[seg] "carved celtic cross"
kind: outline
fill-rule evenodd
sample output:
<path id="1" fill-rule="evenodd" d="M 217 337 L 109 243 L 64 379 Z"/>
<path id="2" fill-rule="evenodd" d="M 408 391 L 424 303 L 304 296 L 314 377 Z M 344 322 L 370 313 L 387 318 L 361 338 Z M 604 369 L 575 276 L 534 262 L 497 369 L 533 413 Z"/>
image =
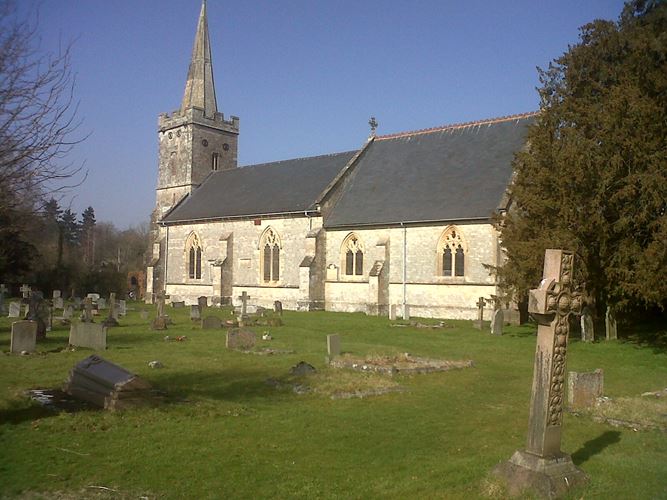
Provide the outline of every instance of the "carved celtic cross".
<path id="1" fill-rule="evenodd" d="M 538 289 L 529 291 L 529 312 L 538 322 L 538 336 L 534 367 L 527 451 L 539 456 L 554 456 L 560 454 L 561 431 L 565 378 L 565 367 L 569 326 L 569 315 L 581 312 L 582 296 L 573 290 L 572 280 L 574 255 L 572 251 L 548 249 L 545 253 L 543 278 Z"/>

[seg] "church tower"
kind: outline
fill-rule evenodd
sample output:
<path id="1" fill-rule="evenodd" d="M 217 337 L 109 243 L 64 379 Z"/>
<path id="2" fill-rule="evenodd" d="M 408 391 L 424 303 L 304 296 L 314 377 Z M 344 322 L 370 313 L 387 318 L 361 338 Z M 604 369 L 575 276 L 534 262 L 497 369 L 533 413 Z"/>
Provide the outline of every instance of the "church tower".
<path id="1" fill-rule="evenodd" d="M 159 221 L 186 196 L 199 186 L 204 179 L 213 171 L 237 168 L 239 118 L 234 116 L 227 120 L 217 107 L 205 0 L 203 0 L 198 22 L 184 93 L 180 108 L 170 114 L 164 113 L 158 117 L 159 164 L 156 194 L 156 205 L 151 218 L 151 260 L 148 265 L 146 294 L 149 301 L 151 292 L 157 293 L 164 288 L 163 279 L 165 255 L 165 230 L 159 226 Z"/>
<path id="2" fill-rule="evenodd" d="M 155 220 L 158 221 L 186 195 L 196 188 L 211 171 L 235 168 L 237 164 L 237 149 L 239 129 L 239 119 L 233 115 L 229 121 L 218 111 L 214 84 L 205 0 L 203 0 L 183 97 L 180 109 L 170 114 L 160 114 L 158 121 L 159 161 Z"/>

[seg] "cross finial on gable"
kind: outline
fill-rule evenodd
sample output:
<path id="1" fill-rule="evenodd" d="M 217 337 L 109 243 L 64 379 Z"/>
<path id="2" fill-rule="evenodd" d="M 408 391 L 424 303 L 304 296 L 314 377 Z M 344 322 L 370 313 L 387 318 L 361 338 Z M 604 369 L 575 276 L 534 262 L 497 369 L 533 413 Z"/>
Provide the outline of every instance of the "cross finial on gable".
<path id="1" fill-rule="evenodd" d="M 377 122 L 375 117 L 373 116 L 369 119 L 368 123 L 371 129 L 371 133 L 370 136 L 373 137 L 376 135 L 376 130 L 378 126 L 378 122 Z"/>

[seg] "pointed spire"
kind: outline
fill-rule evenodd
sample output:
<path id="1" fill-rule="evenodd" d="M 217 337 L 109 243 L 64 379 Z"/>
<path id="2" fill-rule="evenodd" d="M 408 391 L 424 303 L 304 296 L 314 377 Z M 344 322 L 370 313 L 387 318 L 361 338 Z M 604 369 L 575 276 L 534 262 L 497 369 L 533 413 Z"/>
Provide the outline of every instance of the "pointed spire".
<path id="1" fill-rule="evenodd" d="M 181 111 L 194 107 L 204 109 L 205 116 L 212 118 L 217 110 L 217 106 L 213 76 L 211 52 L 206 13 L 206 0 L 203 0 L 196 33 L 184 94 L 181 106 Z"/>

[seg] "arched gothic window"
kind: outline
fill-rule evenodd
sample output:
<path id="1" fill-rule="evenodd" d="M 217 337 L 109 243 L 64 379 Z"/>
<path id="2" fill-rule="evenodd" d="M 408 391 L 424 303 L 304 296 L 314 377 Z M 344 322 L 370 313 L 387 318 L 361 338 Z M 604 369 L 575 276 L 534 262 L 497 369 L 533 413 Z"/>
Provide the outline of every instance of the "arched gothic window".
<path id="1" fill-rule="evenodd" d="M 188 273 L 188 277 L 191 279 L 201 279 L 202 275 L 202 248 L 200 240 L 197 234 L 192 232 L 186 241 L 186 253 Z"/>
<path id="2" fill-rule="evenodd" d="M 363 245 L 356 234 L 352 233 L 347 236 L 342 245 L 342 256 L 344 273 L 348 276 L 363 276 L 363 260 L 364 252 Z"/>
<path id="3" fill-rule="evenodd" d="M 280 250 L 281 246 L 280 239 L 276 232 L 270 226 L 264 232 L 260 240 L 260 253 L 262 281 L 266 283 L 278 282 L 280 278 Z"/>
<path id="4" fill-rule="evenodd" d="M 464 277 L 465 273 L 465 263 L 466 245 L 459 230 L 453 226 L 449 226 L 443 233 L 438 243 L 437 252 L 438 262 L 437 266 L 439 275 L 444 276 Z"/>

